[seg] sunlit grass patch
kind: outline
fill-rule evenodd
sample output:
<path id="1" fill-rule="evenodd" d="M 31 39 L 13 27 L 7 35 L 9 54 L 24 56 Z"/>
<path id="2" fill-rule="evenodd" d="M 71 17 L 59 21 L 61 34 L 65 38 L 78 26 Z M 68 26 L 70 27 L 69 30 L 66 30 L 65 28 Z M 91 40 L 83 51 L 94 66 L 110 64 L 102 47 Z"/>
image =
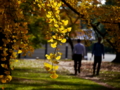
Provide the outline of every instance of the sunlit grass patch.
<path id="1" fill-rule="evenodd" d="M 98 83 L 96 83 L 92 81 L 87 80 L 79 78 L 78 78 L 74 76 L 69 75 L 69 72 L 64 70 L 62 71 L 58 71 L 59 75 L 60 76 L 56 79 L 51 79 L 49 73 L 47 73 L 43 66 L 44 60 L 20 60 L 20 61 L 13 63 L 12 66 L 14 66 L 15 69 L 12 72 L 13 79 L 10 83 L 4 84 L 0 84 L 0 88 L 4 86 L 5 88 L 5 90 L 95 90 L 93 89 L 100 90 L 110 90 L 108 89 L 107 88 L 97 84 Z"/>

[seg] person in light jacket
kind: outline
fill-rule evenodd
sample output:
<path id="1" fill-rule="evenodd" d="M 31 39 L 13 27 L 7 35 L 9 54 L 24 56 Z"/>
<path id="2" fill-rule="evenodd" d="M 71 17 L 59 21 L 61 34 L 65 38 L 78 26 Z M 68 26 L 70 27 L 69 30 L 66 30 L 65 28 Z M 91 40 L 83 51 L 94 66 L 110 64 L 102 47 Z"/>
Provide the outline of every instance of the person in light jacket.
<path id="1" fill-rule="evenodd" d="M 82 44 L 80 39 L 78 39 L 77 42 L 78 43 L 74 46 L 73 53 L 74 67 L 75 75 L 77 75 L 77 70 L 79 74 L 80 72 L 81 64 L 82 58 L 85 54 L 85 46 Z"/>

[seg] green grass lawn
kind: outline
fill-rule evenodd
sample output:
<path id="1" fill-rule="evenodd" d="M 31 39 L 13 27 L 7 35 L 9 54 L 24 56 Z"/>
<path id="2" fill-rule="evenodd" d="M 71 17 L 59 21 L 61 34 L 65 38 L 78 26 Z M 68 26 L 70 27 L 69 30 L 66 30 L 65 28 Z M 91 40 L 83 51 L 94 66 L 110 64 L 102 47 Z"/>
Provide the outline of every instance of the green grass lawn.
<path id="1" fill-rule="evenodd" d="M 107 88 L 97 84 L 98 83 L 96 83 L 92 81 L 87 80 L 75 77 L 76 76 L 69 75 L 69 72 L 65 72 L 65 70 L 61 71 L 58 71 L 59 75 L 60 76 L 56 79 L 52 79 L 48 76 L 50 76 L 43 67 L 44 60 L 21 60 L 17 62 L 15 62 L 11 65 L 15 67 L 15 68 L 12 72 L 13 80 L 10 82 L 6 84 L 0 84 L 0 89 L 1 87 L 5 87 L 5 89 L 3 90 L 111 90 Z"/>
<path id="2" fill-rule="evenodd" d="M 112 71 L 103 71 L 99 77 L 101 78 L 101 81 L 106 83 L 114 87 L 115 88 L 119 88 L 119 90 L 120 90 L 120 72 Z"/>

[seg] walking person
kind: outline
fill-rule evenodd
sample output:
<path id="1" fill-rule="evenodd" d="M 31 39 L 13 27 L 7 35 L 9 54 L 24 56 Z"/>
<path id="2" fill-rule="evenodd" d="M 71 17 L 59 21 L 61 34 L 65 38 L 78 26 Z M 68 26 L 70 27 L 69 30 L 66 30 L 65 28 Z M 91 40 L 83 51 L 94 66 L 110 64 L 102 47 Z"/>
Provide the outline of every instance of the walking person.
<path id="1" fill-rule="evenodd" d="M 100 70 L 101 66 L 102 58 L 102 55 L 104 60 L 104 46 L 101 42 L 102 39 L 99 37 L 98 38 L 98 42 L 93 44 L 92 53 L 92 58 L 94 54 L 94 58 L 93 69 L 93 75 L 99 75 Z M 96 67 L 97 65 L 97 69 Z"/>
<path id="2" fill-rule="evenodd" d="M 77 70 L 79 74 L 80 72 L 80 70 L 82 58 L 85 53 L 85 48 L 83 44 L 82 45 L 80 38 L 79 40 L 78 38 L 77 43 L 74 47 L 73 51 L 73 55 L 74 65 L 75 75 L 77 75 Z"/>

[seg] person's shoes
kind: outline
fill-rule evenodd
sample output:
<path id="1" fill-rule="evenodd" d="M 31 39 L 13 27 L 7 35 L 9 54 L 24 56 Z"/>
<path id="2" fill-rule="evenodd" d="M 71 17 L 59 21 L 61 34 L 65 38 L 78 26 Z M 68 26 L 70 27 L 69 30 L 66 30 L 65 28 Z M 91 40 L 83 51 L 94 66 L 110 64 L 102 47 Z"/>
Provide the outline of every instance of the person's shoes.
<path id="1" fill-rule="evenodd" d="M 77 75 L 77 70 L 75 70 L 74 74 Z"/>
<path id="2" fill-rule="evenodd" d="M 80 73 L 80 70 L 78 70 L 78 73 Z"/>
<path id="3" fill-rule="evenodd" d="M 95 76 L 95 74 L 94 72 L 92 76 Z"/>
<path id="4" fill-rule="evenodd" d="M 77 75 L 77 73 L 76 71 L 74 75 Z"/>
<path id="5" fill-rule="evenodd" d="M 98 76 L 100 74 L 95 74 Z"/>
<path id="6" fill-rule="evenodd" d="M 75 74 L 72 74 L 70 75 L 77 76 L 76 72 Z"/>

